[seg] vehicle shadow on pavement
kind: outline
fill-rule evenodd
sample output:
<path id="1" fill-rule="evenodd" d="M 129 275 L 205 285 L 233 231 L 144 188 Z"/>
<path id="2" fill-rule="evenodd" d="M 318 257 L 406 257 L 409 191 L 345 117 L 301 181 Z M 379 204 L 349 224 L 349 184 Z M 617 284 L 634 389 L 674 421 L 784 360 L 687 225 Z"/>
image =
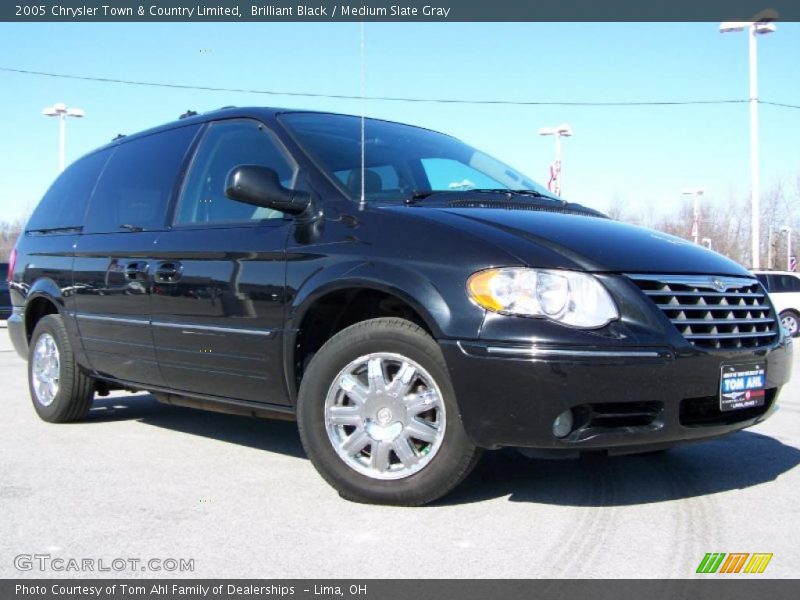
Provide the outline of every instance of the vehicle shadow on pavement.
<path id="1" fill-rule="evenodd" d="M 451 494 L 441 500 L 438 505 L 457 505 L 508 496 L 510 501 L 570 506 L 599 507 L 635 505 L 689 498 L 750 487 L 770 482 L 800 464 L 800 450 L 767 436 L 743 430 L 719 440 L 681 447 L 657 454 L 610 457 L 594 456 L 573 460 L 537 460 L 526 458 L 511 449 L 487 453 L 469 478 Z"/>
<path id="2" fill-rule="evenodd" d="M 575 460 L 537 460 L 524 457 L 512 449 L 486 452 L 475 470 L 461 485 L 434 505 L 441 506 L 467 504 L 508 496 L 509 501 L 571 506 L 602 507 L 644 504 L 689 498 L 750 487 L 769 482 L 800 464 L 800 450 L 771 437 L 748 431 L 742 431 L 718 440 L 681 447 L 659 454 L 611 457 L 591 456 Z M 96 398 L 86 423 L 101 423 L 120 420 L 136 420 L 145 424 L 294 457 L 305 457 L 295 423 L 230 415 L 162 404 L 148 394 Z"/>
<path id="3" fill-rule="evenodd" d="M 157 402 L 151 394 L 136 394 L 138 395 L 96 398 L 85 423 L 100 423 L 122 420 L 136 420 L 145 424 L 271 452 L 275 452 L 294 457 L 305 457 L 295 422 L 267 419 L 260 419 L 168 405 Z"/>

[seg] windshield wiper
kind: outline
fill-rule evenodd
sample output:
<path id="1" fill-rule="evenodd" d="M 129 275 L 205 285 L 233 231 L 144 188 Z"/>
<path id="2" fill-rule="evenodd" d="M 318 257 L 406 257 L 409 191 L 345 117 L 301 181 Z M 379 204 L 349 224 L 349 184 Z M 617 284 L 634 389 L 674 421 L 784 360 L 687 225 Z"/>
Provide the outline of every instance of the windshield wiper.
<path id="1" fill-rule="evenodd" d="M 78 232 L 82 230 L 82 226 L 67 226 L 63 227 L 59 227 L 43 228 L 31 229 L 27 232 L 34 233 L 43 233 L 41 234 L 60 232 L 69 232 L 74 231 Z"/>
<path id="2" fill-rule="evenodd" d="M 418 190 L 411 193 L 411 195 L 405 198 L 404 202 L 409 205 L 417 203 L 432 196 L 441 194 L 456 195 L 483 194 L 490 194 L 503 195 L 510 197 L 515 195 L 519 196 L 532 197 L 550 201 L 562 205 L 566 205 L 568 201 L 545 194 L 536 190 L 517 190 L 502 188 L 474 188 L 471 189 L 431 190 Z"/>
<path id="3" fill-rule="evenodd" d="M 496 189 L 486 188 L 479 188 L 468 191 L 483 193 L 491 193 L 509 195 L 507 196 L 515 195 L 528 196 L 548 200 L 562 204 L 567 204 L 566 200 L 545 194 L 536 190 L 528 189 L 519 189 L 521 190 L 500 188 Z"/>
<path id="4" fill-rule="evenodd" d="M 415 204 L 422 200 L 429 198 L 431 196 L 439 194 L 455 193 L 457 190 L 415 190 L 408 196 L 403 199 L 404 203 L 408 205 Z"/>
<path id="5" fill-rule="evenodd" d="M 144 231 L 144 228 L 140 226 L 129 224 L 122 224 L 119 226 L 121 229 L 125 229 L 132 232 L 140 232 Z"/>

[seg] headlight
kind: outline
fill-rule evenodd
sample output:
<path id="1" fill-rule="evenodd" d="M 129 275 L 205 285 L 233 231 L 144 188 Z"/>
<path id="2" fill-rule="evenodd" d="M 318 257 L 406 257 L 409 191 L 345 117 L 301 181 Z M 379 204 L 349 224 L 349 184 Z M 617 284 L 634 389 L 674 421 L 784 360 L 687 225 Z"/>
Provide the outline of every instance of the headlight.
<path id="1" fill-rule="evenodd" d="M 571 326 L 583 328 L 599 328 L 618 318 L 619 314 L 615 303 L 603 285 L 591 274 L 569 271 L 522 268 L 497 268 L 474 273 L 469 279 L 467 287 L 470 297 L 480 306 L 491 311 L 505 314 L 532 317 L 543 317 Z"/>

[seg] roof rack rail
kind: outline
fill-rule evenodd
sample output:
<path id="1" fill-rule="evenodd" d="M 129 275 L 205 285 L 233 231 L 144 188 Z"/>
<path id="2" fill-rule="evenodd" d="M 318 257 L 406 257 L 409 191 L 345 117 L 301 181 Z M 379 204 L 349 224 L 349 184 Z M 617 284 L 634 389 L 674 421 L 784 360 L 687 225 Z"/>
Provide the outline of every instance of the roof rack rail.
<path id="1" fill-rule="evenodd" d="M 236 106 L 234 105 L 225 105 L 227 106 L 223 106 L 216 110 L 222 110 L 236 108 Z"/>
<path id="2" fill-rule="evenodd" d="M 190 117 L 195 116 L 199 113 L 190 109 L 187 109 L 187 111 L 179 116 L 179 119 L 182 119 Z"/>

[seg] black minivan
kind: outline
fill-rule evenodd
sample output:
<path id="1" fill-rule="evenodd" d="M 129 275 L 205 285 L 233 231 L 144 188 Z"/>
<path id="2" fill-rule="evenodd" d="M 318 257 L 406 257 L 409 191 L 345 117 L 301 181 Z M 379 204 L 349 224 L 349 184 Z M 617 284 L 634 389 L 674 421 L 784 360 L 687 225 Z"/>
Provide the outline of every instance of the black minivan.
<path id="1" fill-rule="evenodd" d="M 306 452 L 321 475 L 347 499 L 419 506 L 446 494 L 470 472 L 483 448 L 518 447 L 537 456 L 576 456 L 583 452 L 642 453 L 715 437 L 759 423 L 772 413 L 791 369 L 791 345 L 759 280 L 732 260 L 680 239 L 612 220 L 591 209 L 556 198 L 525 175 L 450 136 L 406 125 L 345 115 L 259 108 L 231 108 L 188 118 L 114 141 L 76 161 L 55 181 L 32 216 L 12 258 L 9 278 L 14 309 L 7 325 L 16 350 L 27 359 L 32 404 L 41 418 L 55 423 L 85 418 L 95 395 L 118 389 L 147 390 L 166 403 L 251 415 L 296 418 Z"/>

